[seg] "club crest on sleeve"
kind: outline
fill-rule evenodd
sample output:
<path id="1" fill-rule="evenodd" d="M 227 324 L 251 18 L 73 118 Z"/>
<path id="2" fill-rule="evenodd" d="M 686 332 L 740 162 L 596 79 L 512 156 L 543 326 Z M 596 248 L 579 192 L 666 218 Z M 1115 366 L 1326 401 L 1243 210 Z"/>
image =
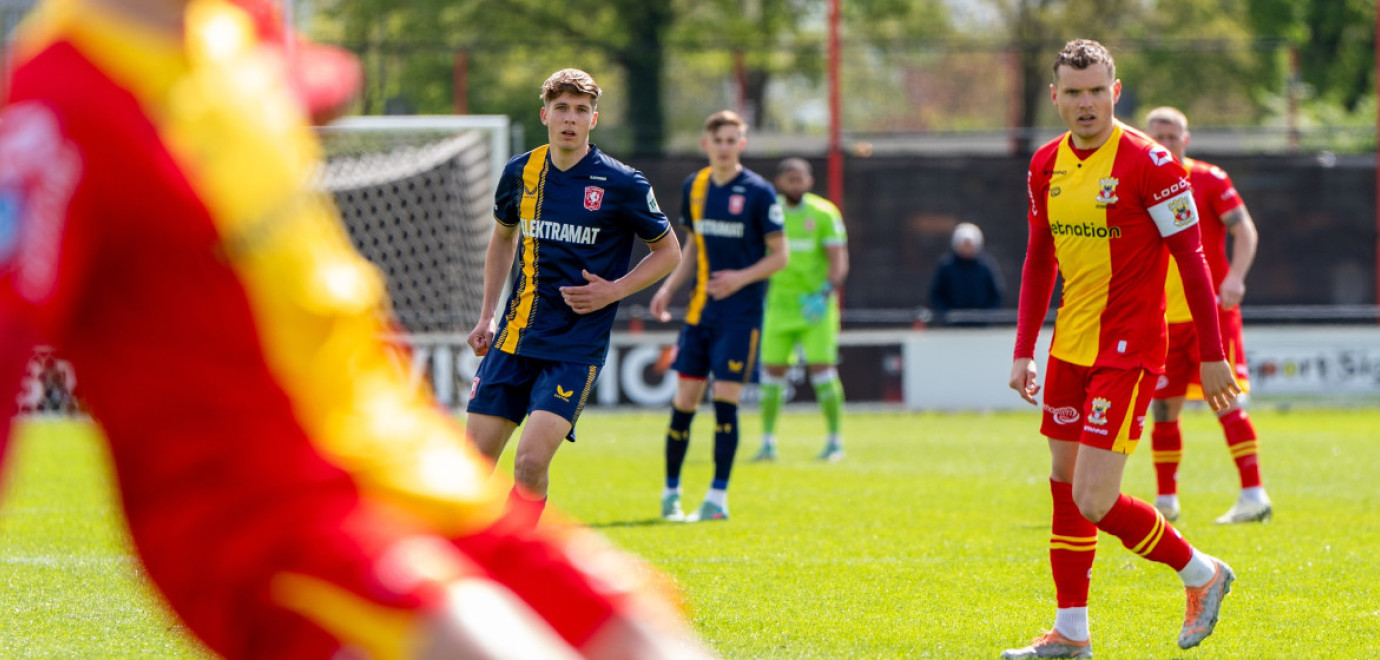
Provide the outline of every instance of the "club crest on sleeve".
<path id="1" fill-rule="evenodd" d="M 1098 193 L 1095 199 L 1096 202 L 1103 204 L 1109 204 L 1116 203 L 1118 199 L 1116 190 L 1120 180 L 1113 178 L 1104 178 L 1099 181 Z"/>
<path id="2" fill-rule="evenodd" d="M 731 215 L 737 215 L 741 214 L 745 206 L 745 196 L 740 194 L 734 194 L 729 197 L 728 206 L 728 210 Z"/>
<path id="3" fill-rule="evenodd" d="M 596 186 L 587 186 L 584 191 L 584 208 L 589 211 L 595 211 L 600 210 L 605 192 L 603 188 Z"/>
<path id="4" fill-rule="evenodd" d="M 652 213 L 662 213 L 654 193 L 653 189 L 649 188 L 646 199 L 647 201 L 648 210 Z"/>
<path id="5" fill-rule="evenodd" d="M 1192 224 L 1195 220 L 1194 210 L 1189 197 L 1185 196 L 1180 197 L 1170 201 L 1169 207 L 1174 216 L 1174 223 L 1176 227 L 1183 227 Z"/>

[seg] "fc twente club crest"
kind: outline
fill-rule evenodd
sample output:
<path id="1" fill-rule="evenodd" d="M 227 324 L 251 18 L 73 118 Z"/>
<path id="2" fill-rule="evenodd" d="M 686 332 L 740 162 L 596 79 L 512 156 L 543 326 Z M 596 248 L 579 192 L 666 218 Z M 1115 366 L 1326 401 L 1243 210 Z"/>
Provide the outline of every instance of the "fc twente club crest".
<path id="1" fill-rule="evenodd" d="M 584 207 L 589 211 L 595 211 L 600 210 L 605 191 L 601 187 L 595 186 L 586 186 L 584 193 Z"/>

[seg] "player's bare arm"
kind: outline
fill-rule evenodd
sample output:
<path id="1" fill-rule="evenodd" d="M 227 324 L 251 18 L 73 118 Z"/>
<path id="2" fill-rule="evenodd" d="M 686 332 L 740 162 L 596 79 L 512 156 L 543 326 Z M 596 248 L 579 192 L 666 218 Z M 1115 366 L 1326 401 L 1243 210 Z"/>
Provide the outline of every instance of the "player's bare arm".
<path id="1" fill-rule="evenodd" d="M 769 278 L 774 273 L 786 267 L 789 256 L 784 232 L 779 231 L 765 237 L 767 253 L 763 258 L 747 268 L 736 270 L 723 270 L 712 273 L 706 287 L 707 292 L 715 301 L 729 297 L 748 284 Z"/>
<path id="2" fill-rule="evenodd" d="M 679 242 L 673 231 L 668 231 L 662 238 L 648 244 L 651 252 L 623 277 L 615 281 L 609 281 L 587 271 L 582 271 L 587 284 L 560 288 L 563 299 L 577 313 L 586 314 L 603 308 L 645 288 L 675 270 L 680 263 L 681 253 Z"/>
<path id="3" fill-rule="evenodd" d="M 488 351 L 494 335 L 494 316 L 498 302 L 512 265 L 516 253 L 519 230 L 518 225 L 508 226 L 496 223 L 486 254 L 484 277 L 484 290 L 480 318 L 478 322 L 467 338 L 467 343 L 477 356 L 484 356 Z"/>
<path id="4" fill-rule="evenodd" d="M 1033 405 L 1039 405 L 1035 397 L 1039 394 L 1041 387 L 1038 382 L 1038 371 L 1033 358 L 1017 358 L 1013 362 L 1009 384 L 1023 399 Z"/>
<path id="5" fill-rule="evenodd" d="M 842 287 L 848 275 L 850 264 L 846 245 L 830 245 L 825 247 L 825 252 L 828 265 L 827 281 L 833 288 L 838 289 Z"/>
<path id="6" fill-rule="evenodd" d="M 1245 206 L 1241 206 L 1222 216 L 1221 220 L 1233 237 L 1233 244 L 1229 270 L 1221 283 L 1219 294 L 1221 308 L 1227 310 L 1239 305 L 1244 296 L 1245 290 L 1244 281 L 1252 265 L 1258 244 L 1258 233 L 1255 225 Z"/>
<path id="7" fill-rule="evenodd" d="M 679 263 L 655 294 L 650 304 L 650 311 L 654 318 L 662 322 L 668 322 L 672 319 L 668 309 L 671 298 L 689 278 L 692 271 L 696 264 L 697 249 L 695 240 L 689 236 L 683 247 Z"/>

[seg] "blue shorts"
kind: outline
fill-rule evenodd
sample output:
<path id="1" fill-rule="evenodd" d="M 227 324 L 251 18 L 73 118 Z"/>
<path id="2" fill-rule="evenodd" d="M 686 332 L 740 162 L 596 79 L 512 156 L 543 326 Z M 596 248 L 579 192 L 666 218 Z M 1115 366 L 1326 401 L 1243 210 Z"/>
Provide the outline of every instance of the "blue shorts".
<path id="1" fill-rule="evenodd" d="M 553 413 L 569 421 L 572 426 L 566 440 L 575 441 L 575 424 L 591 392 L 601 366 L 548 360 L 515 355 L 493 348 L 483 357 L 473 382 L 467 412 L 502 417 L 519 425 L 528 413 L 539 410 Z"/>
<path id="2" fill-rule="evenodd" d="M 684 325 L 679 336 L 676 359 L 672 367 L 680 376 L 702 380 L 707 378 L 711 372 L 717 381 L 751 383 L 757 380 L 757 355 L 760 338 L 760 327 L 755 325 L 719 326 Z"/>

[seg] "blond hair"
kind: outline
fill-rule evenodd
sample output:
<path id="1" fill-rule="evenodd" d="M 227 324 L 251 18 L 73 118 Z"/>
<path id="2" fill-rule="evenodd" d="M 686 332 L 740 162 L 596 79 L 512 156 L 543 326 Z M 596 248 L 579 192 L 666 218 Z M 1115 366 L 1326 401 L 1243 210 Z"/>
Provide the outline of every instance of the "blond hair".
<path id="1" fill-rule="evenodd" d="M 1176 108 L 1168 106 L 1161 106 L 1153 109 L 1147 113 L 1145 121 L 1146 125 L 1157 122 L 1162 122 L 1176 125 L 1182 130 L 1186 132 L 1188 129 L 1188 121 L 1185 114 Z"/>
<path id="2" fill-rule="evenodd" d="M 1111 78 L 1115 79 L 1115 64 L 1113 58 L 1105 46 L 1096 41 L 1087 39 L 1076 39 L 1066 43 L 1055 59 L 1052 67 L 1055 81 L 1057 83 L 1059 66 L 1067 66 L 1079 70 L 1083 70 L 1095 64 L 1101 63 L 1105 64 L 1110 74 Z"/>
<path id="3" fill-rule="evenodd" d="M 601 94 L 601 90 L 591 75 L 584 71 L 573 68 L 567 68 L 553 73 L 542 85 L 540 97 L 545 105 L 565 93 L 581 94 L 591 96 L 591 106 L 596 106 Z"/>
<path id="4" fill-rule="evenodd" d="M 736 113 L 730 110 L 723 110 L 709 116 L 705 122 L 703 130 L 707 133 L 714 133 L 721 127 L 730 125 L 738 127 L 742 133 L 746 134 L 747 128 L 746 122 Z"/>

